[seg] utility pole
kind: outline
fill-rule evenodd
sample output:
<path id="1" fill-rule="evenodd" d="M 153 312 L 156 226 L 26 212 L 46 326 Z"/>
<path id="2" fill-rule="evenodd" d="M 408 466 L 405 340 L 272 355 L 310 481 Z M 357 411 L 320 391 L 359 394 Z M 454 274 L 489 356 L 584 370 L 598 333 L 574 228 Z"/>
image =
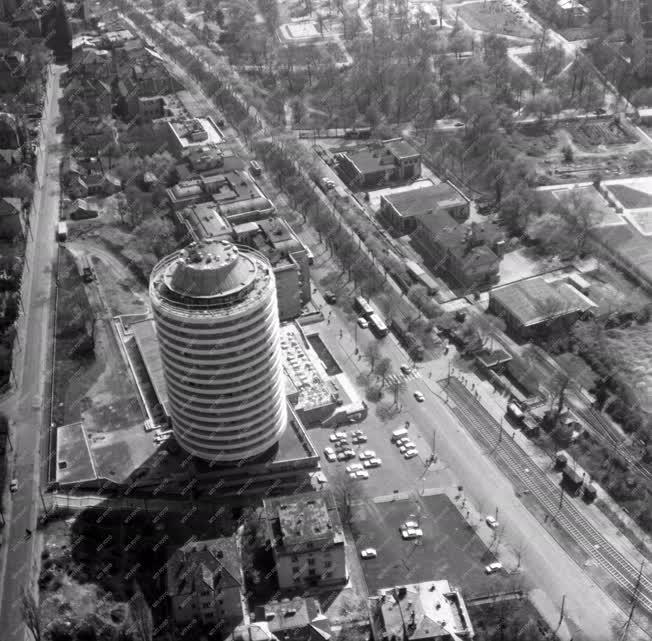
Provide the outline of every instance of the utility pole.
<path id="1" fill-rule="evenodd" d="M 620 637 L 620 641 L 626 641 L 629 630 L 632 622 L 635 609 L 638 602 L 638 595 L 639 593 L 645 559 L 642 559 L 636 582 L 631 597 L 631 608 L 626 623 L 624 627 L 622 636 Z"/>
<path id="2" fill-rule="evenodd" d="M 562 597 L 561 609 L 559 623 L 559 627 L 563 621 L 564 616 L 565 604 L 566 595 L 564 594 Z"/>

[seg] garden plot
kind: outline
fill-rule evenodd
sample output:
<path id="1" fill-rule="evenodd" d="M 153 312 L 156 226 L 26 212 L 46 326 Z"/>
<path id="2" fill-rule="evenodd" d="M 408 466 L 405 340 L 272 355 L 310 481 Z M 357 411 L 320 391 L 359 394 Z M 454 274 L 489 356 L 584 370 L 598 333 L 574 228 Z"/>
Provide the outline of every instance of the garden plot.
<path id="1" fill-rule="evenodd" d="M 456 8 L 460 17 L 471 29 L 523 38 L 532 38 L 536 35 L 532 29 L 525 24 L 520 12 L 502 2 L 496 1 L 486 2 L 482 1 L 461 5 Z"/>

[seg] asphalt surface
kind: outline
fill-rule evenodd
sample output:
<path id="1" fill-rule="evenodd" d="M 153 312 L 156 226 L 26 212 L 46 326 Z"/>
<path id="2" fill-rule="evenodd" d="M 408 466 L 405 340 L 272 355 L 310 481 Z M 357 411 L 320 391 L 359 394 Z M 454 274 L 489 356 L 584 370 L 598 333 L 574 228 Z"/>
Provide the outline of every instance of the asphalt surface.
<path id="1" fill-rule="evenodd" d="M 0 637 L 5 641 L 24 641 L 25 633 L 20 606 L 22 590 L 33 586 L 31 581 L 37 574 L 40 562 L 35 556 L 36 536 L 26 537 L 26 529 L 35 532 L 40 502 L 39 493 L 41 472 L 38 460 L 47 461 L 47 430 L 42 428 L 49 423 L 44 411 L 49 405 L 48 400 L 50 375 L 46 364 L 51 347 L 50 326 L 53 298 L 53 284 L 52 273 L 55 265 L 57 245 L 55 235 L 59 212 L 59 166 L 61 137 L 55 130 L 59 115 L 59 78 L 65 67 L 54 65 L 51 70 L 42 126 L 44 137 L 39 150 L 37 172 L 39 180 L 35 187 L 34 208 L 31 215 L 32 224 L 26 252 L 27 266 L 23 276 L 22 300 L 25 311 L 19 323 L 20 351 L 15 354 L 14 371 L 18 387 L 7 401 L 6 408 L 13 420 L 13 438 L 16 457 L 12 474 L 19 482 L 19 490 L 13 494 L 4 534 L 2 597 L 0 613 Z"/>
<path id="2" fill-rule="evenodd" d="M 435 378 L 428 377 L 429 363 L 423 363 L 420 377 L 407 378 L 407 388 L 401 399 L 403 409 L 398 418 L 376 428 L 387 431 L 387 437 L 397 424 L 409 419 L 413 438 L 419 445 L 420 455 L 428 454 L 426 445 L 433 442 L 433 430 L 436 429 L 436 453 L 440 462 L 446 465 L 464 489 L 464 493 L 480 513 L 494 514 L 497 509 L 502 530 L 502 547 L 521 551 L 521 569 L 524 587 L 532 590 L 531 595 L 535 604 L 553 627 L 560 618 L 562 600 L 565 595 L 564 624 L 559 632 L 562 639 L 581 638 L 593 641 L 613 641 L 615 631 L 623 625 L 624 615 L 618 606 L 569 555 L 528 509 L 516 494 L 512 482 L 488 454 L 487 450 L 469 434 L 465 417 L 456 415 L 446 403 Z M 369 367 L 355 357 L 341 356 L 353 352 L 352 326 L 335 307 L 327 331 L 337 338 L 340 326 L 344 332 L 344 340 L 326 340 L 329 348 L 346 374 L 353 380 Z M 390 357 L 396 373 L 407 359 L 390 334 L 383 342 L 383 356 Z M 395 488 L 407 489 L 416 483 L 416 478 L 403 471 L 403 488 L 396 485 L 396 478 L 387 468 L 386 472 L 389 484 L 387 494 Z M 425 394 L 425 402 L 419 403 L 413 397 L 413 392 L 418 390 Z M 358 346 L 366 343 L 367 335 L 358 331 Z M 556 490 L 553 501 L 560 495 Z M 372 405 L 370 415 L 375 411 Z M 632 630 L 631 639 L 636 636 Z"/>

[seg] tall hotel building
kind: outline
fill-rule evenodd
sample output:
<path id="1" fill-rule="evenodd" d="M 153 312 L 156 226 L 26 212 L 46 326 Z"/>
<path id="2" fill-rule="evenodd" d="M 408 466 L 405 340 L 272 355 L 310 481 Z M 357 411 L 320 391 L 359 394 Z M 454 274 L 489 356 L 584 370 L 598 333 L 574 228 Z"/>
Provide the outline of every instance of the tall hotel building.
<path id="1" fill-rule="evenodd" d="M 267 260 L 256 251 L 222 240 L 196 243 L 163 259 L 153 270 L 150 281 L 150 292 L 168 392 L 173 431 L 179 444 L 188 452 L 204 460 L 228 464 L 255 457 L 269 450 L 280 438 L 287 424 L 287 415 L 282 368 L 278 309 L 273 270 Z"/>

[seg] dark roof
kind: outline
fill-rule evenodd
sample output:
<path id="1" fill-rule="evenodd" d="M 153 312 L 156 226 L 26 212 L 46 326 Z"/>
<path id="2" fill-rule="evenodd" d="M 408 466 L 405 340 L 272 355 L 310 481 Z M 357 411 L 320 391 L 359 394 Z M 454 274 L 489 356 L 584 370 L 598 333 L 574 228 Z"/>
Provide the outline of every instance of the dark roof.
<path id="1" fill-rule="evenodd" d="M 416 188 L 383 196 L 397 211 L 402 217 L 419 216 L 431 213 L 437 210 L 465 205 L 468 201 L 457 189 L 447 182 L 422 188 Z"/>
<path id="2" fill-rule="evenodd" d="M 420 155 L 418 151 L 411 145 L 403 139 L 398 139 L 385 142 L 383 142 L 384 146 L 397 158 L 406 158 Z"/>
<path id="3" fill-rule="evenodd" d="M 326 616 L 322 613 L 317 600 L 311 597 L 305 598 L 298 597 L 291 599 L 285 599 L 281 601 L 270 601 L 262 606 L 258 606 L 255 611 L 255 621 L 267 621 L 270 631 L 281 638 L 296 641 L 322 641 L 330 638 L 332 633 L 329 621 Z"/>
<path id="4" fill-rule="evenodd" d="M 202 541 L 195 541 L 186 544 L 172 553 L 168 565 L 168 591 L 171 596 L 189 594 L 206 590 L 217 590 L 225 588 L 241 586 L 241 563 L 235 536 Z"/>
<path id="5" fill-rule="evenodd" d="M 534 325 L 548 320 L 568 314 L 589 309 L 593 306 L 592 302 L 572 287 L 564 283 L 548 284 L 541 276 L 509 285 L 493 290 L 490 296 L 506 309 L 524 326 Z M 548 309 L 548 301 L 554 301 L 557 305 L 556 309 L 552 304 Z"/>
<path id="6" fill-rule="evenodd" d="M 10 216 L 15 215 L 20 213 L 22 206 L 20 199 L 6 197 L 8 198 L 0 198 L 0 216 Z"/>

